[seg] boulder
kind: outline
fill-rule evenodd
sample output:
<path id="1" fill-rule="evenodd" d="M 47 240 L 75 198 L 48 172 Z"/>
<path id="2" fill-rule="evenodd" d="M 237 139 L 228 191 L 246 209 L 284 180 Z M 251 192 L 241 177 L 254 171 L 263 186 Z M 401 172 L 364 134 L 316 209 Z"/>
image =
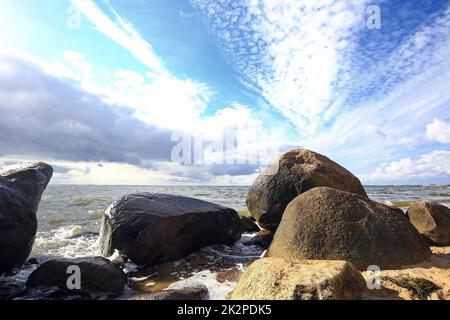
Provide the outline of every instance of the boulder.
<path id="1" fill-rule="evenodd" d="M 37 163 L 32 165 L 8 171 L 0 174 L 0 274 L 6 272 L 10 272 L 14 269 L 20 267 L 27 259 L 33 246 L 37 230 L 37 219 L 36 214 L 41 197 L 52 176 L 53 170 L 50 166 L 44 163 Z"/>
<path id="2" fill-rule="evenodd" d="M 27 281 L 27 289 L 39 289 L 43 290 L 56 288 L 57 292 L 71 295 L 88 294 L 104 294 L 116 296 L 121 294 L 127 282 L 127 278 L 122 270 L 107 259 L 102 257 L 80 257 L 82 258 L 64 259 L 51 259 L 39 266 L 36 270 L 32 272 Z M 68 287 L 68 278 L 75 273 L 67 268 L 71 266 L 78 266 L 80 271 L 80 289 L 74 289 L 70 290 Z"/>
<path id="3" fill-rule="evenodd" d="M 235 290 L 231 296 L 231 300 L 347 300 L 360 299 L 365 287 L 366 283 L 360 272 L 350 263 L 344 261 L 310 260 L 288 260 L 281 258 L 263 258 L 252 263 L 242 276 Z"/>
<path id="4" fill-rule="evenodd" d="M 235 210 L 192 198 L 163 194 L 147 193 L 127 195 L 112 205 L 105 213 L 102 221 L 101 234 L 101 245 L 102 255 L 107 256 L 111 255 L 116 249 L 139 265 L 151 265 L 178 260 L 203 247 L 218 244 L 232 245 L 240 239 L 242 227 L 238 214 Z"/>
<path id="5" fill-rule="evenodd" d="M 344 191 L 351 192 L 367 198 L 367 195 L 358 178 L 347 170 L 323 155 L 304 149 L 296 149 L 285 153 L 276 161 L 265 170 L 255 181 L 247 194 L 246 203 L 250 213 L 258 221 L 260 226 L 263 228 L 275 231 L 281 219 L 283 212 L 290 201 L 300 194 L 305 192 L 315 187 L 324 186 L 338 189 Z"/>
<path id="6" fill-rule="evenodd" d="M 258 232 L 261 230 L 256 223 L 253 217 L 240 217 L 241 222 L 243 227 L 243 232 L 247 232 L 251 233 Z"/>
<path id="7" fill-rule="evenodd" d="M 401 208 L 394 206 L 392 206 L 388 205 L 388 207 L 392 209 L 396 212 L 402 217 L 408 220 L 409 220 L 409 218 L 407 212 L 404 212 Z"/>
<path id="8" fill-rule="evenodd" d="M 343 260 L 351 262 L 361 270 L 365 270 L 368 266 L 376 265 L 383 269 L 390 269 L 423 262 L 431 259 L 431 251 L 421 236 L 411 223 L 396 211 L 391 208 L 355 194 L 341 191 L 332 188 L 320 187 L 306 192 L 297 197 L 288 205 L 268 251 L 268 256 L 308 259 Z"/>
<path id="9" fill-rule="evenodd" d="M 450 245 L 450 208 L 435 202 L 419 201 L 411 204 L 407 211 L 410 221 L 416 228 L 432 245 L 443 246 Z"/>

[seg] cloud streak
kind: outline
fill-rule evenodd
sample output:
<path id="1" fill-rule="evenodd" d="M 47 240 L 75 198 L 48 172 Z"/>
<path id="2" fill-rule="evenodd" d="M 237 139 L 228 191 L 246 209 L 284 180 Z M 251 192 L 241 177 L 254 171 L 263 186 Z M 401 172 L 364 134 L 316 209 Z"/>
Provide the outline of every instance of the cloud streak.
<path id="1" fill-rule="evenodd" d="M 107 1 L 105 2 L 111 12 L 112 17 L 103 12 L 94 1 L 88 0 L 72 0 L 73 5 L 92 23 L 97 30 L 127 50 L 139 61 L 153 71 L 160 74 L 166 74 L 166 71 L 162 62 L 156 54 L 150 44 L 138 34 L 131 24 L 124 19 L 111 7 Z"/>

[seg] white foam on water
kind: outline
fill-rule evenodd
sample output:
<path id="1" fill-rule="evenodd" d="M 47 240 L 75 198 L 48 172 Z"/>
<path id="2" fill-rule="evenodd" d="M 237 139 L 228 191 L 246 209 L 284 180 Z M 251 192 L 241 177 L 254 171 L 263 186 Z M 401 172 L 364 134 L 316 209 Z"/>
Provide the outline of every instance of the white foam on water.
<path id="1" fill-rule="evenodd" d="M 214 259 L 218 256 L 226 258 L 242 260 L 242 259 L 246 260 L 253 259 L 258 259 L 263 251 L 259 246 L 253 245 L 244 245 L 244 241 L 257 235 L 257 233 L 246 233 L 242 235 L 241 239 L 231 246 L 223 246 L 219 247 L 215 246 L 210 247 L 206 247 L 201 250 L 205 251 L 210 252 L 215 254 Z"/>
<path id="2" fill-rule="evenodd" d="M 42 231 L 38 232 L 36 238 L 32 253 L 34 255 L 58 256 L 71 258 L 87 256 L 94 256 L 99 255 L 100 251 L 99 238 L 91 236 L 81 236 L 77 238 L 69 238 L 78 234 L 83 230 L 81 226 L 75 225 L 58 228 L 50 231 Z"/>
<path id="3" fill-rule="evenodd" d="M 209 295 L 211 300 L 226 300 L 231 292 L 236 288 L 237 282 L 232 282 L 227 280 L 222 283 L 217 280 L 217 274 L 212 272 L 208 270 L 204 270 L 194 274 L 190 277 L 186 279 L 176 282 L 170 285 L 166 290 L 176 289 L 180 289 L 198 286 L 203 286 L 208 289 Z"/>
<path id="4" fill-rule="evenodd" d="M 155 283 L 157 282 L 149 282 L 144 285 L 146 287 L 151 287 L 157 284 Z"/>
<path id="5" fill-rule="evenodd" d="M 112 262 L 117 265 L 122 266 L 125 264 L 125 260 L 124 259 L 118 250 L 114 250 L 114 253 L 109 257 L 106 258 Z"/>

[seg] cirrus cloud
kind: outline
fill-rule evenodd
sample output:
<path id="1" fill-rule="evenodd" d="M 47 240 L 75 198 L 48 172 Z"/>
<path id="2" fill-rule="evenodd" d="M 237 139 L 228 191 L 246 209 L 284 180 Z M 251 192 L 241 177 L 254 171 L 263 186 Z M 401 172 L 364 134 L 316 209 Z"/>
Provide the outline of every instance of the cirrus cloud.
<path id="1" fill-rule="evenodd" d="M 342 106 L 333 106 L 332 101 L 338 98 L 335 87 L 348 79 L 348 71 L 351 62 L 349 58 L 356 41 L 356 35 L 364 24 L 366 6 L 365 1 L 328 1 L 324 2 L 288 0 L 279 1 L 265 0 L 239 1 L 231 3 L 212 0 L 191 0 L 194 6 L 203 13 L 212 31 L 220 40 L 220 46 L 241 74 L 243 83 L 260 91 L 269 104 L 279 111 L 292 123 L 302 130 L 313 134 L 323 119 L 329 117 Z"/>

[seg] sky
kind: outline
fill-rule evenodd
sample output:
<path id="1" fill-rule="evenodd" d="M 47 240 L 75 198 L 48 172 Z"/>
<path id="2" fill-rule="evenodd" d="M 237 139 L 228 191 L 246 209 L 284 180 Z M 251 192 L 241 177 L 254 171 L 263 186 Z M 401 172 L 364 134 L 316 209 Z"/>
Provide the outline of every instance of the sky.
<path id="1" fill-rule="evenodd" d="M 0 0 L 0 168 L 5 169 L 30 161 L 45 161 L 56 169 L 51 183 L 132 185 L 174 184 L 249 185 L 280 153 L 293 148 L 306 148 L 323 154 L 347 168 L 365 184 L 450 184 L 450 1 L 434 0 L 402 1 L 327 0 L 321 1 L 291 0 L 133 0 Z"/>

